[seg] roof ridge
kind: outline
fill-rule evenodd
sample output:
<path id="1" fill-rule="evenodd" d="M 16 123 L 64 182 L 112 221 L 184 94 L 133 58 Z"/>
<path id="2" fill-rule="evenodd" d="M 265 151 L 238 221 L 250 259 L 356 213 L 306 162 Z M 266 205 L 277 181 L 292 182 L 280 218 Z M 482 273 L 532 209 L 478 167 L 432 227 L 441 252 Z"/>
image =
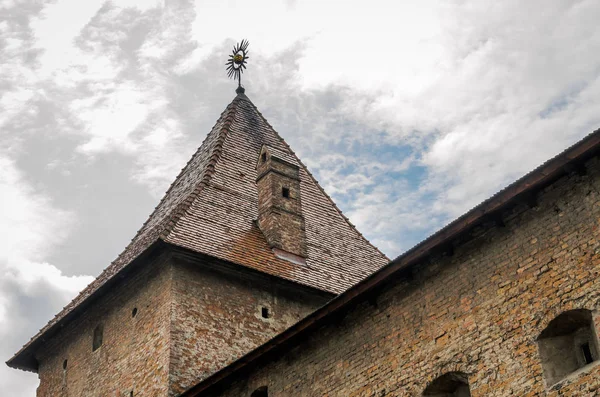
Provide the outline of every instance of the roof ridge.
<path id="1" fill-rule="evenodd" d="M 223 125 L 218 132 L 218 136 L 215 145 L 212 150 L 212 153 L 204 167 L 203 176 L 191 193 L 180 203 L 176 207 L 171 213 L 170 218 L 167 224 L 160 234 L 159 239 L 166 239 L 176 225 L 178 220 L 184 215 L 200 193 L 209 183 L 215 171 L 215 166 L 219 159 L 222 153 L 223 145 L 235 116 L 237 109 L 237 103 L 240 99 L 238 94 L 234 99 L 221 115 L 221 116 L 213 128 L 222 120 Z"/>
<path id="2" fill-rule="evenodd" d="M 152 212 L 133 238 L 128 246 L 139 236 L 145 233 L 140 234 L 145 228 L 148 223 L 153 217 L 158 209 L 169 196 L 171 192 L 184 173 L 184 172 L 193 161 L 195 157 L 209 138 L 210 136 L 210 132 L 223 120 L 227 120 L 229 114 L 232 110 L 234 104 L 238 99 L 236 96 L 233 101 L 225 108 L 209 132 L 204 139 L 201 144 L 178 174 L 164 194 L 163 196 Z M 199 183 L 200 185 L 206 179 L 206 169 L 213 159 L 214 155 L 212 155 L 209 160 L 206 167 L 201 180 Z M 169 218 L 171 214 L 178 210 L 179 205 L 164 218 Z M 222 142 L 220 142 L 218 137 L 215 147 L 222 146 Z M 127 246 L 117 259 L 126 251 L 128 247 Z M 221 134 L 223 129 L 220 129 L 217 134 Z M 196 193 L 197 188 L 195 188 L 192 193 L 192 194 Z M 188 200 L 186 198 L 182 203 Z M 229 126 L 230 122 L 225 125 Z M 161 230 L 161 236 L 163 234 Z"/>
<path id="3" fill-rule="evenodd" d="M 246 95 L 243 95 L 257 113 L 261 118 L 275 134 L 282 144 L 287 148 L 290 153 L 298 162 L 307 173 L 320 191 L 327 199 L 331 203 L 334 208 L 348 224 L 352 229 L 384 258 L 389 261 L 390 259 L 377 247 L 368 240 L 356 227 L 343 212 L 326 192 L 317 180 L 302 161 L 295 153 L 289 145 L 280 135 L 272 125 L 271 125 L 254 104 Z"/>
<path id="4" fill-rule="evenodd" d="M 156 228 L 160 228 L 160 223 L 146 230 L 144 230 L 146 226 L 154 216 L 156 212 L 170 194 L 176 184 L 183 175 L 188 166 L 192 163 L 195 157 L 209 138 L 210 132 L 209 132 L 200 145 L 170 185 L 159 202 L 127 246 L 123 250 L 100 274 L 97 278 L 107 271 L 114 264 L 119 262 L 132 244 L 137 238 L 149 233 L 151 231 Z M 230 116 L 227 114 L 232 113 L 233 104 L 238 101 L 238 97 L 235 97 L 233 101 L 225 108 L 211 129 L 211 132 L 222 120 L 226 120 Z M 214 163 L 210 163 L 214 158 L 214 151 L 217 147 L 222 148 L 222 142 L 217 137 L 217 143 L 203 173 L 203 176 L 198 185 L 208 181 L 206 169 L 210 165 L 214 169 Z M 174 209 L 169 214 L 165 216 L 165 219 L 170 218 L 173 213 L 177 212 L 182 204 L 188 201 L 187 197 Z M 169 221 L 160 233 L 158 237 L 162 239 L 164 234 L 165 229 L 173 227 L 174 223 Z M 192 195 L 196 197 L 199 191 L 197 186 L 188 197 Z M 80 295 L 85 292 L 85 288 L 78 294 Z M 218 132 L 220 135 L 223 131 L 222 127 Z M 191 202 L 184 207 L 187 209 L 191 203 Z M 230 122 L 225 124 L 229 126 Z M 180 213 L 177 219 L 182 215 Z"/>

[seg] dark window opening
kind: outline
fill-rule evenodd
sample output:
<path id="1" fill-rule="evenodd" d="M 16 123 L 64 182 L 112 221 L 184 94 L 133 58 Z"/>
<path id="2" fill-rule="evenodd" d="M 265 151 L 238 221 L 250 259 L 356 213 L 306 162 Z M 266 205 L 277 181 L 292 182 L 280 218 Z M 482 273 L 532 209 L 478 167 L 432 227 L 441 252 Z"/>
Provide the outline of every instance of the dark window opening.
<path id="1" fill-rule="evenodd" d="M 423 393 L 423 396 L 434 397 L 471 397 L 467 375 L 461 372 L 449 372 L 437 378 L 429 384 Z"/>
<path id="2" fill-rule="evenodd" d="M 132 318 L 134 318 L 137 314 L 138 310 L 137 308 L 133 308 L 132 313 Z"/>
<path id="3" fill-rule="evenodd" d="M 130 397 L 133 397 L 134 396 L 134 392 L 132 390 L 129 394 Z"/>
<path id="4" fill-rule="evenodd" d="M 251 397 L 268 397 L 268 388 L 267 386 L 263 386 L 258 388 L 251 394 Z"/>
<path id="5" fill-rule="evenodd" d="M 66 370 L 67 368 L 68 362 L 66 358 L 63 362 L 63 370 Z"/>
<path id="6" fill-rule="evenodd" d="M 94 330 L 93 335 L 93 351 L 94 351 L 101 347 L 103 343 L 103 327 L 102 325 L 98 325 Z"/>
<path id="7" fill-rule="evenodd" d="M 541 333 L 537 340 L 538 347 L 544 378 L 548 387 L 553 385 L 579 369 L 598 360 L 598 344 L 591 312 L 584 309 L 577 309 L 565 312 L 554 318 Z"/>
<path id="8" fill-rule="evenodd" d="M 594 361 L 592 355 L 591 349 L 589 343 L 588 344 L 587 342 L 582 345 L 581 344 L 581 349 L 584 359 L 584 363 L 585 361 L 586 365 L 591 363 Z"/>
<path id="9" fill-rule="evenodd" d="M 289 198 L 290 194 L 290 192 L 289 188 L 285 187 L 283 187 L 282 190 L 282 196 L 285 198 Z"/>
<path id="10" fill-rule="evenodd" d="M 270 316 L 269 309 L 266 307 L 262 307 L 261 310 L 261 314 L 263 318 L 269 318 Z"/>
<path id="11" fill-rule="evenodd" d="M 262 153 L 261 158 L 261 162 L 264 162 L 262 163 L 266 162 L 267 158 L 267 154 L 266 153 Z"/>

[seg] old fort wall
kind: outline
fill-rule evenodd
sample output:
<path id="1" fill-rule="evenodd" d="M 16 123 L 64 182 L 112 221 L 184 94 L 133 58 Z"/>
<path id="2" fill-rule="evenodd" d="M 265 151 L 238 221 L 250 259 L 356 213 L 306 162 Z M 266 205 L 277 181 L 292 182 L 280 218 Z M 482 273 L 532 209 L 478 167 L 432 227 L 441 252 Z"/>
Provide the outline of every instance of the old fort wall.
<path id="1" fill-rule="evenodd" d="M 37 393 L 38 397 L 78 396 L 103 397 L 162 396 L 175 395 L 284 330 L 332 298 L 330 294 L 310 290 L 263 275 L 248 273 L 240 269 L 233 271 L 218 261 L 194 256 L 182 256 L 177 249 L 164 248 L 160 256 L 149 261 L 127 275 L 106 294 L 90 305 L 88 309 L 49 339 L 38 353 L 40 385 Z M 94 340 L 100 325 L 102 336 L 101 346 L 94 350 Z"/>
<path id="2" fill-rule="evenodd" d="M 279 333 L 324 304 L 333 295 L 321 293 L 310 292 L 286 282 L 269 277 L 246 273 L 237 267 L 237 271 L 215 270 L 220 267 L 208 259 L 199 262 L 185 259 L 174 260 L 171 358 L 170 395 L 176 395 Z"/>
<path id="3" fill-rule="evenodd" d="M 167 394 L 169 361 L 169 332 L 171 289 L 171 269 L 164 256 L 150 261 L 139 271 L 131 273 L 108 293 L 96 301 L 82 314 L 67 325 L 45 344 L 38 354 L 40 385 L 37 392 L 38 397 L 80 396 L 101 397 L 159 396 Z M 94 339 L 99 337 L 98 329 L 101 329 L 101 346 L 94 349 Z"/>
<path id="4" fill-rule="evenodd" d="M 207 390 L 206 396 L 249 396 L 258 389 L 257 395 L 282 396 L 420 396 L 433 380 L 446 373 L 460 373 L 466 376 L 472 396 L 592 396 L 600 394 L 600 367 L 596 361 L 552 384 L 545 380 L 537 340 L 541 333 L 560 314 L 573 309 L 591 310 L 592 327 L 599 330 L 600 274 L 600 167 L 596 158 L 588 162 L 586 175 L 570 174 L 538 193 L 536 206 L 519 205 L 503 215 L 504 226 L 492 226 L 475 231 L 478 235 L 440 256 L 418 265 L 409 273 L 397 278 L 376 296 L 354 307 L 345 315 L 306 336 L 294 347 L 251 365 L 247 371 L 227 380 L 223 390 Z"/>

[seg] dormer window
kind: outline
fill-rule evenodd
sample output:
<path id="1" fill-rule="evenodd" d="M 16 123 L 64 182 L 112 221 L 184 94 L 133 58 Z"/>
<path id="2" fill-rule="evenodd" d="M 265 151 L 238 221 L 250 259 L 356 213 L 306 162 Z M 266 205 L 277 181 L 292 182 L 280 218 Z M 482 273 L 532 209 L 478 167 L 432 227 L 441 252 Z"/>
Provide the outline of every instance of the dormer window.
<path id="1" fill-rule="evenodd" d="M 282 187 L 282 196 L 285 198 L 289 198 L 290 196 L 290 192 L 289 188 L 285 187 Z"/>

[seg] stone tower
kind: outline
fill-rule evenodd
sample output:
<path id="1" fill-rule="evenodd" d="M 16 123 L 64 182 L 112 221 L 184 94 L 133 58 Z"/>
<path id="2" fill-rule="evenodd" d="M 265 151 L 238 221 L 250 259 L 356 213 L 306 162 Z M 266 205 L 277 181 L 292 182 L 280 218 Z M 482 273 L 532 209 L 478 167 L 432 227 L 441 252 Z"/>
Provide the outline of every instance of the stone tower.
<path id="1" fill-rule="evenodd" d="M 385 264 L 388 259 L 367 241 L 347 220 L 288 146 L 241 90 L 225 110 L 198 150 L 180 173 L 154 211 L 121 255 L 19 351 L 7 363 L 10 367 L 37 372 L 41 378 L 37 396 L 174 396 L 271 338 Z"/>

